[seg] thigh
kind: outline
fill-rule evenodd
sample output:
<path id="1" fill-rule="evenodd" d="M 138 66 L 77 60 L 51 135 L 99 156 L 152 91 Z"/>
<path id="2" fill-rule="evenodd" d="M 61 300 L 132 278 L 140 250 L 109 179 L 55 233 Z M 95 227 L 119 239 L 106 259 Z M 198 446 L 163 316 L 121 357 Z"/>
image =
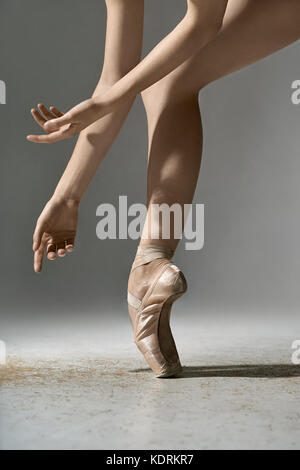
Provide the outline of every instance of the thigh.
<path id="1" fill-rule="evenodd" d="M 158 83 L 156 87 L 161 89 L 168 98 L 189 94 L 196 93 L 207 84 L 220 78 L 243 68 L 287 46 L 300 38 L 300 0 L 229 0 L 222 27 L 220 33 L 195 56 L 187 61 Z"/>
<path id="2" fill-rule="evenodd" d="M 187 86 L 194 90 L 199 90 L 209 83 L 252 64 L 272 54 L 296 41 L 300 38 L 300 0 L 230 0 L 222 29 L 216 38 L 209 43 L 181 72 Z"/>

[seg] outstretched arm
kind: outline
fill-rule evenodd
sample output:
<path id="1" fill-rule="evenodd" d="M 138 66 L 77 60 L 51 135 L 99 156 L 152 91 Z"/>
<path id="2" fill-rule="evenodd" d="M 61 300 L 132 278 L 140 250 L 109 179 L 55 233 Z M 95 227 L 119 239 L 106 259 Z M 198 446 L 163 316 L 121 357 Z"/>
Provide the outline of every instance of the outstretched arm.
<path id="1" fill-rule="evenodd" d="M 165 76 L 195 54 L 216 35 L 221 27 L 228 0 L 187 0 L 188 9 L 185 16 L 170 34 L 165 38 L 134 68 L 105 93 L 97 93 L 91 98 L 81 103 L 62 116 L 51 120 L 45 124 L 44 128 L 50 135 L 34 136 L 28 136 L 28 141 L 49 143 L 55 142 L 75 135 L 98 119 L 112 112 L 123 103 L 130 99 L 134 99 L 137 94 Z"/>
<path id="2" fill-rule="evenodd" d="M 132 105 L 132 100 L 128 99 L 120 106 L 117 113 L 113 113 L 98 121 L 80 133 L 79 137 L 71 158 L 59 182 L 52 198 L 48 201 L 37 222 L 33 240 L 34 258 L 34 268 L 37 273 L 41 271 L 43 258 L 46 250 L 48 259 L 52 260 L 59 256 L 64 256 L 67 251 L 73 251 L 77 224 L 78 206 L 89 184 L 119 131 Z M 104 63 L 102 73 L 94 94 L 107 92 L 116 82 L 138 63 L 141 54 L 143 26 L 143 0 L 106 0 L 107 8 L 107 26 Z M 52 107 L 50 113 L 45 106 L 39 104 L 39 112 L 34 109 L 33 114 L 37 122 L 43 127 L 44 123 L 54 115 L 60 115 L 59 111 Z"/>

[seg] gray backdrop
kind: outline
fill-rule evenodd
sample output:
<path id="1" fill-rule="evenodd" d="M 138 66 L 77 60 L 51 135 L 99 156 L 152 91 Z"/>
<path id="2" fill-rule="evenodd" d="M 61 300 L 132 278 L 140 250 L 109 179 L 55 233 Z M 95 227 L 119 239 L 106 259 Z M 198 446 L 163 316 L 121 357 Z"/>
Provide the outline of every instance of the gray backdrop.
<path id="1" fill-rule="evenodd" d="M 57 315 L 72 313 L 99 312 L 104 315 L 107 306 L 114 306 L 125 314 L 127 276 L 136 247 L 136 241 L 99 241 L 96 236 L 96 207 L 103 202 L 117 203 L 119 195 L 127 195 L 129 203 L 145 201 L 146 152 L 147 142 L 145 115 L 140 98 L 136 102 L 128 119 L 81 204 L 76 253 L 54 263 L 47 262 L 41 276 L 34 274 L 32 267 L 32 233 L 36 219 L 45 203 L 51 195 L 72 151 L 74 140 L 47 146 L 26 142 L 25 135 L 37 129 L 30 115 L 30 108 L 40 102 L 66 109 L 88 96 L 97 82 L 103 58 L 105 31 L 105 0 L 63 0 L 50 2 L 38 0 L 2 0 L 0 8 L 0 78 L 7 84 L 7 104 L 0 107 L 1 145 L 1 315 Z M 190 288 L 185 304 L 194 311 L 237 312 L 240 316 L 262 311 L 266 314 L 296 314 L 299 306 L 299 238 L 300 168 L 298 131 L 300 107 L 291 104 L 291 82 L 300 78 L 299 59 L 299 42 L 267 59 L 206 88 L 200 96 L 205 138 L 203 165 L 195 201 L 205 204 L 205 248 L 198 252 L 189 252 L 180 247 L 175 259 L 185 272 Z M 185 2 L 181 0 L 146 0 L 144 52 L 150 50 L 181 18 L 185 10 Z"/>

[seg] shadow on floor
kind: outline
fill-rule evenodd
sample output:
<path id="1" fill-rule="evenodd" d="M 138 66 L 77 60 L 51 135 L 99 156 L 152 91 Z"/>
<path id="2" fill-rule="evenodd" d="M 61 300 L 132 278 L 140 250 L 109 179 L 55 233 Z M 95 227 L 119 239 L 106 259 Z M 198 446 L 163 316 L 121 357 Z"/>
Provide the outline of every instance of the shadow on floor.
<path id="1" fill-rule="evenodd" d="M 260 378 L 277 378 L 300 377 L 300 365 L 284 364 L 242 364 L 240 365 L 231 365 L 209 366 L 187 366 L 183 367 L 183 372 L 178 376 L 173 378 L 180 379 L 184 378 L 219 377 L 237 377 Z M 137 369 L 130 371 L 135 373 L 146 372 L 151 372 L 151 369 L 145 368 Z"/>

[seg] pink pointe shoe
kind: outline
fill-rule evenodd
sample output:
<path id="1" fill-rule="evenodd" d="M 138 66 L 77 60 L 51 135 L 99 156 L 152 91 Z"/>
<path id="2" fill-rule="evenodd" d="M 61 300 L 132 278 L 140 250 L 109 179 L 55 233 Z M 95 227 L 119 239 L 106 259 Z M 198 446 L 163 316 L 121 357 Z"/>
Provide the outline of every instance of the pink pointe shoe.
<path id="1" fill-rule="evenodd" d="M 132 267 L 131 273 L 140 266 L 148 264 L 147 275 L 147 286 L 149 286 L 143 298 L 139 299 L 128 290 L 128 304 L 129 312 L 134 334 L 134 341 L 138 348 L 144 356 L 148 364 L 158 378 L 175 376 L 181 372 L 182 368 L 170 326 L 170 315 L 173 302 L 183 295 L 187 289 L 187 284 L 184 276 L 180 269 L 173 264 L 171 260 L 173 254 L 172 250 L 162 246 L 152 245 L 145 245 L 138 248 L 137 254 Z"/>

